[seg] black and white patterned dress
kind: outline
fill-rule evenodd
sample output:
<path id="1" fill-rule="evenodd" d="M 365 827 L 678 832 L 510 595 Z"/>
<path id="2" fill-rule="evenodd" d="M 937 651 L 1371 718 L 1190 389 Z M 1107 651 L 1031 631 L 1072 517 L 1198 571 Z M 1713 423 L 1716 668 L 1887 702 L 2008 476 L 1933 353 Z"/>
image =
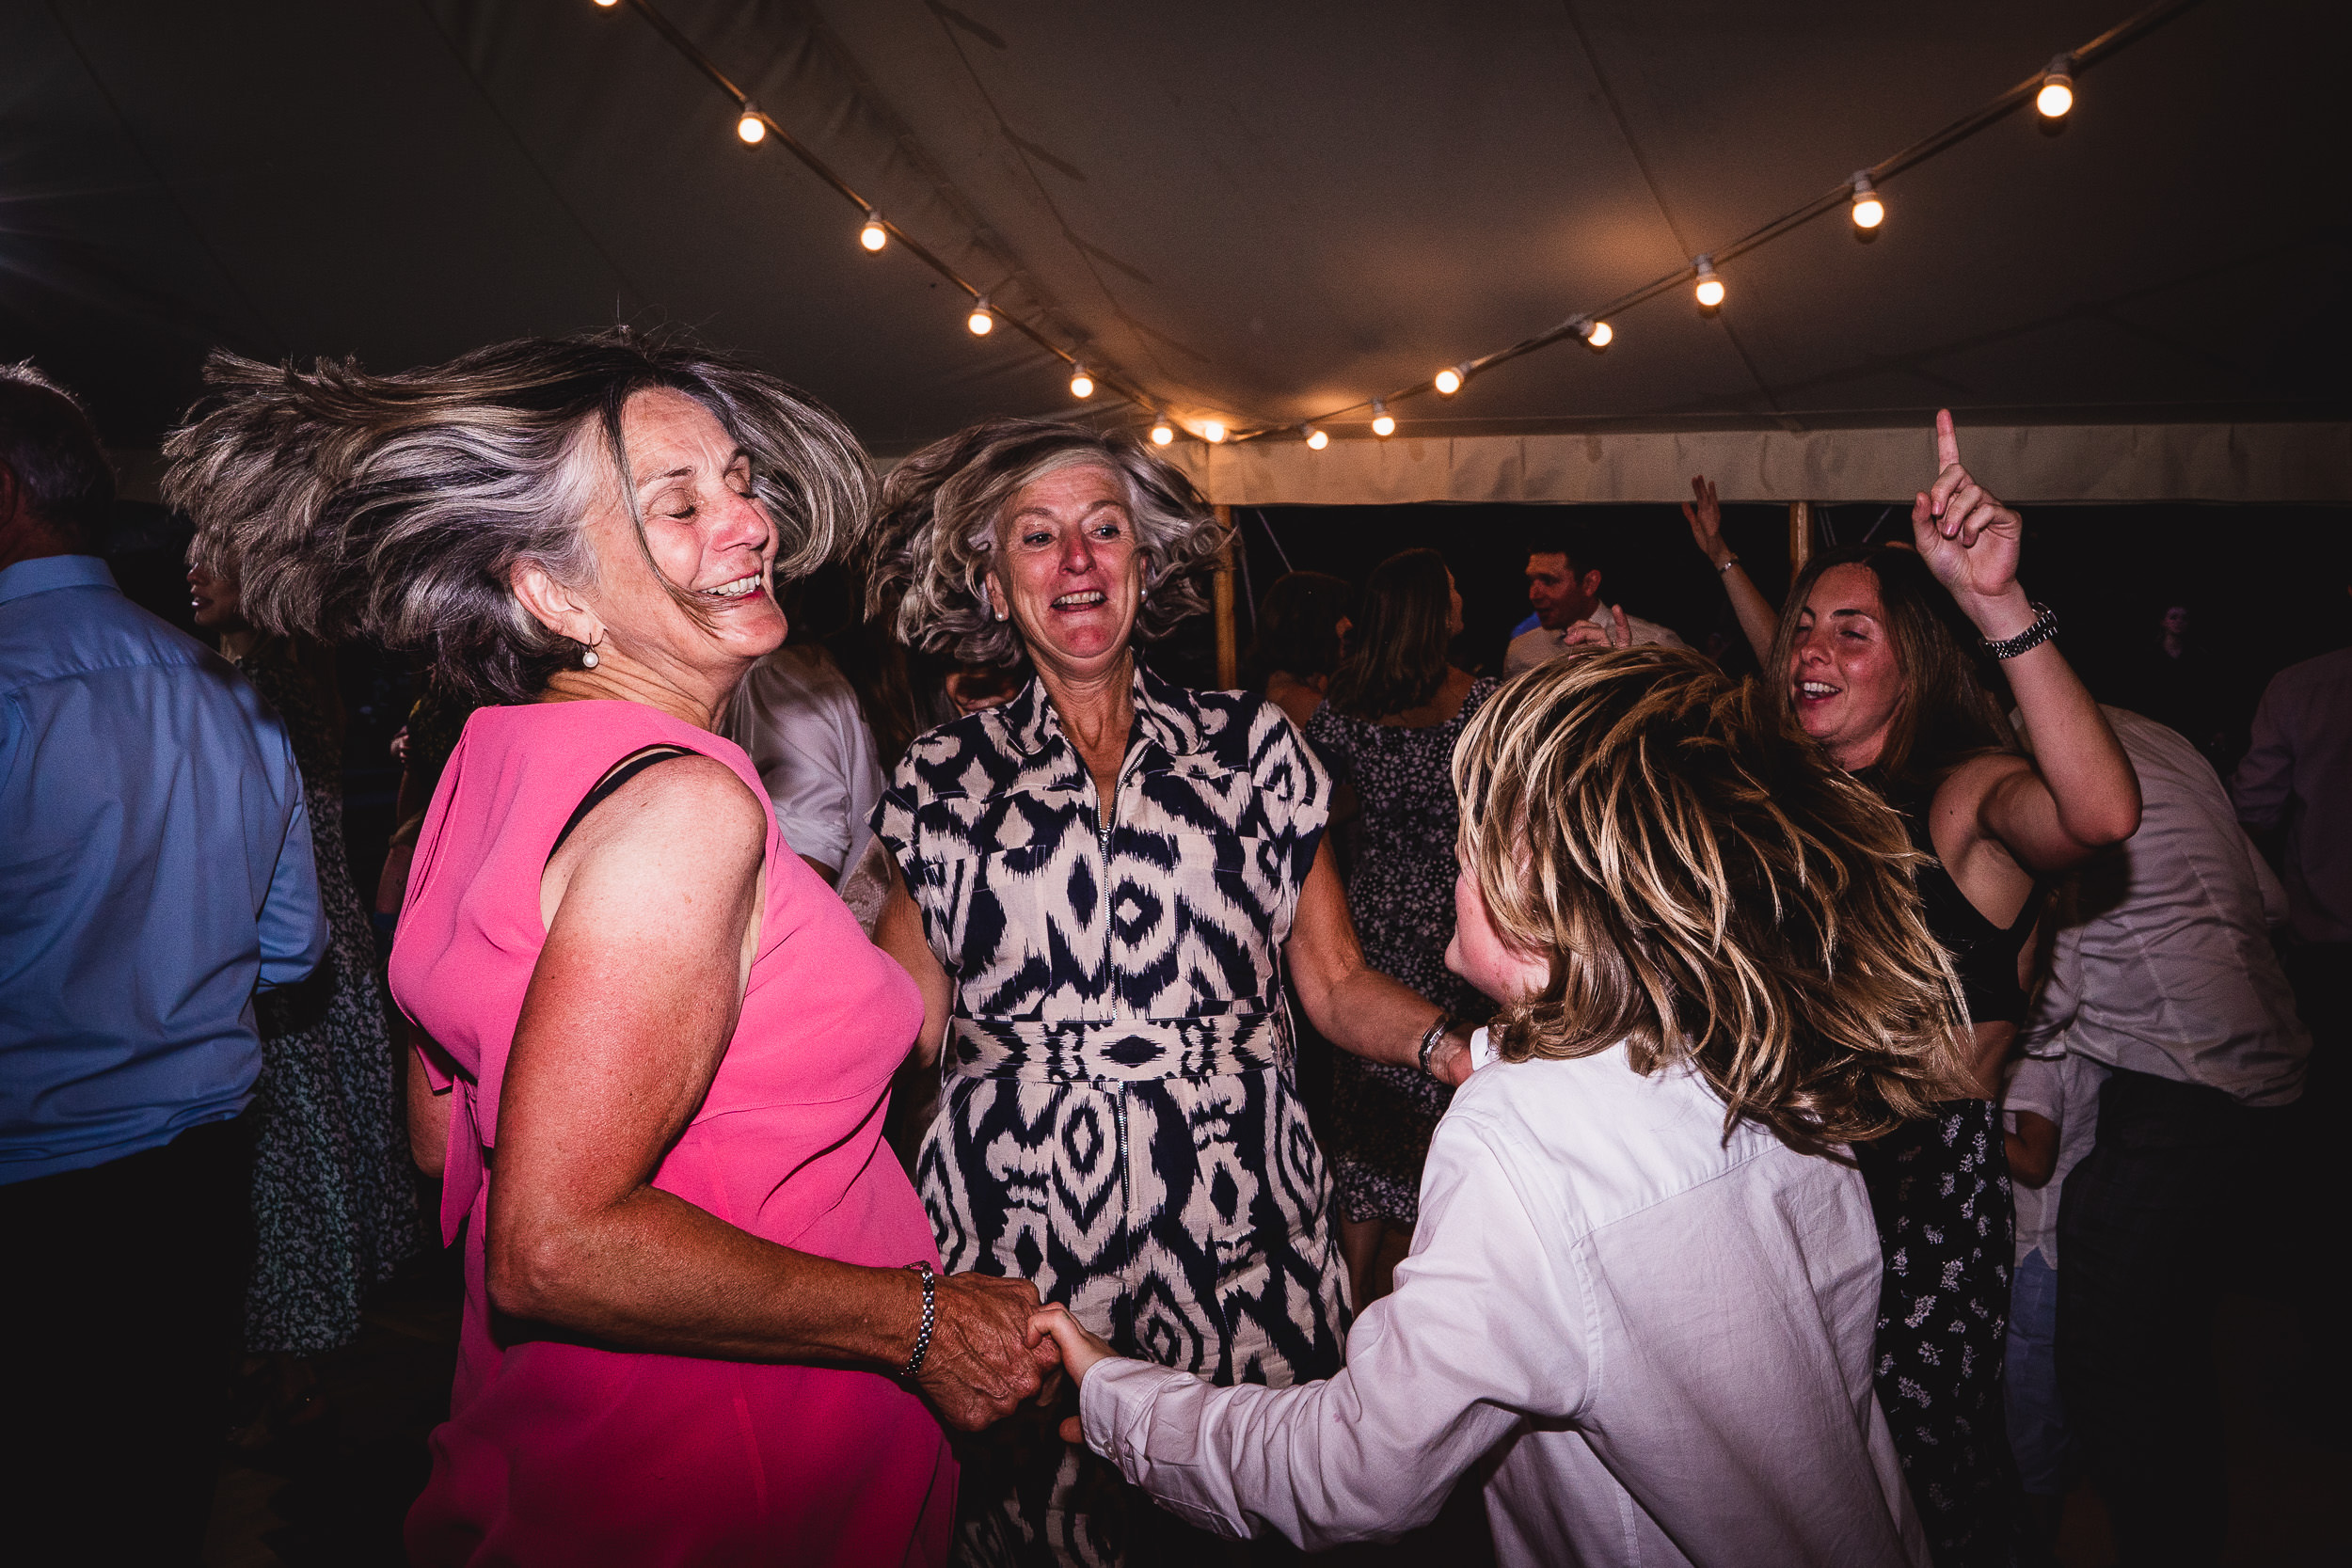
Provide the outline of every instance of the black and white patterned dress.
<path id="1" fill-rule="evenodd" d="M 922 911 L 929 942 L 956 985 L 940 1112 L 922 1145 L 916 1178 L 947 1268 L 1028 1278 L 1120 1352 L 1230 1384 L 1285 1385 L 1331 1375 L 1341 1366 L 1347 1314 L 1321 1157 L 1295 1093 L 1279 956 L 1328 815 L 1328 779 L 1279 708 L 1254 695 L 1185 691 L 1137 669 L 1133 730 L 1106 824 L 1089 771 L 1038 681 L 1007 705 L 961 719 L 917 738 L 875 813 L 875 825 Z M 1189 1533 L 1097 1459 L 1012 1421 L 966 1449 L 960 1555 L 977 1561 L 1119 1562 Z"/>
<path id="2" fill-rule="evenodd" d="M 1368 963 L 1470 1022 L 1484 1022 L 1493 1005 L 1445 967 L 1444 956 L 1454 930 L 1458 808 L 1452 783 L 1451 757 L 1464 728 L 1501 683 L 1483 678 L 1473 683 L 1455 717 L 1440 724 L 1414 727 L 1380 723 L 1343 715 L 1327 702 L 1306 727 L 1308 740 L 1337 779 L 1353 784 L 1361 805 L 1362 848 L 1347 888 L 1350 911 Z M 1409 1227 L 1416 1221 L 1422 1171 L 1432 1132 L 1453 1091 L 1425 1073 L 1336 1053 L 1327 1143 L 1338 1211 L 1350 1221 L 1383 1219 Z"/>

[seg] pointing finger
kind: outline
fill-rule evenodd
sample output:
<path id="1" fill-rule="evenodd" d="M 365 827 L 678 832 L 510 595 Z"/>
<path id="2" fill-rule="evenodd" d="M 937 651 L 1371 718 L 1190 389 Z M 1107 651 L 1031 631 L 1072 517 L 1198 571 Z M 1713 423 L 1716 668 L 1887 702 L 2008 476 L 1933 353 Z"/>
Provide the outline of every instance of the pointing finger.
<path id="1" fill-rule="evenodd" d="M 1940 409 L 1936 419 L 1936 451 L 1939 470 L 1947 469 L 1958 465 L 1961 460 L 1955 427 L 1949 409 Z"/>

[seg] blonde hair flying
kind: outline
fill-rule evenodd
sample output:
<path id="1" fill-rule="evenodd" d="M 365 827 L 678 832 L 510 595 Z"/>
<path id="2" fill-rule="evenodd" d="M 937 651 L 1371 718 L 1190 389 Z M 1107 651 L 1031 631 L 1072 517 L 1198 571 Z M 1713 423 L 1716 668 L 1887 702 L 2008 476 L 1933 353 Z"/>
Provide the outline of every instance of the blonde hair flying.
<path id="1" fill-rule="evenodd" d="M 1491 1026 L 1503 1059 L 1583 1056 L 1626 1041 L 1631 1066 L 1646 1075 L 1688 1061 L 1726 1102 L 1726 1130 L 1745 1116 L 1810 1153 L 1881 1136 L 1965 1089 L 1961 1045 L 1967 1019 L 1949 960 L 1929 933 L 1911 873 L 1917 859 L 1894 811 L 1781 730 L 1753 683 L 1735 684 L 1699 654 L 1647 645 L 1552 661 L 1506 683 L 1469 724 L 1454 757 L 1462 862 L 1476 878 L 1498 935 L 1519 950 L 1551 958 L 1549 981 L 1538 994 L 1504 1008 Z"/>

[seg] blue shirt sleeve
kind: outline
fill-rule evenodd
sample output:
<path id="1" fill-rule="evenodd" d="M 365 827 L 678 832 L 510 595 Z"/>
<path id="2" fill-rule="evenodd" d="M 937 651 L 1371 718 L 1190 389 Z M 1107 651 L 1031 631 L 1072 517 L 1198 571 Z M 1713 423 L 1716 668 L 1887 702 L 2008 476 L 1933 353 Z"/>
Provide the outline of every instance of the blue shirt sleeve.
<path id="1" fill-rule="evenodd" d="M 261 955 L 259 989 L 264 990 L 299 982 L 310 975 L 326 954 L 330 935 L 319 889 L 310 817 L 297 781 L 293 811 L 259 922 Z"/>

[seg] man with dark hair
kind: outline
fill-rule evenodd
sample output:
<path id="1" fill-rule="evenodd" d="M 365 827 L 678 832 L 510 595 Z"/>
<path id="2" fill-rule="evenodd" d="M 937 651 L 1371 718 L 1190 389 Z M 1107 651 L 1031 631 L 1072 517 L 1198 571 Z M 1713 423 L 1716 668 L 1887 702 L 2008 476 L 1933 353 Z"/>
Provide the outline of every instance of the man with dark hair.
<path id="1" fill-rule="evenodd" d="M 216 656 L 126 600 L 92 548 L 113 505 L 113 478 L 92 425 L 75 399 L 28 365 L 0 366 L 0 1235 L 7 1239 L 9 1283 L 0 1293 L 0 1342 L 9 1346 L 14 1460 L 0 1468 L 0 1501 L 13 1519 L 56 1519 L 83 1561 L 197 1563 L 214 1487 L 250 1253 L 250 1101 L 261 1061 L 252 992 L 306 977 L 327 947 L 299 775 L 282 725 L 251 688 Z"/>
<path id="2" fill-rule="evenodd" d="M 1669 628 L 1605 604 L 1602 595 L 1603 572 L 1598 543 L 1584 530 L 1563 520 L 1543 525 L 1531 534 L 1529 562 L 1526 570 L 1529 596 L 1538 625 L 1514 638 L 1506 650 L 1504 674 L 1516 674 L 1581 646 L 1607 646 L 1608 629 L 1621 622 L 1631 642 L 1685 646 L 1682 639 Z"/>

